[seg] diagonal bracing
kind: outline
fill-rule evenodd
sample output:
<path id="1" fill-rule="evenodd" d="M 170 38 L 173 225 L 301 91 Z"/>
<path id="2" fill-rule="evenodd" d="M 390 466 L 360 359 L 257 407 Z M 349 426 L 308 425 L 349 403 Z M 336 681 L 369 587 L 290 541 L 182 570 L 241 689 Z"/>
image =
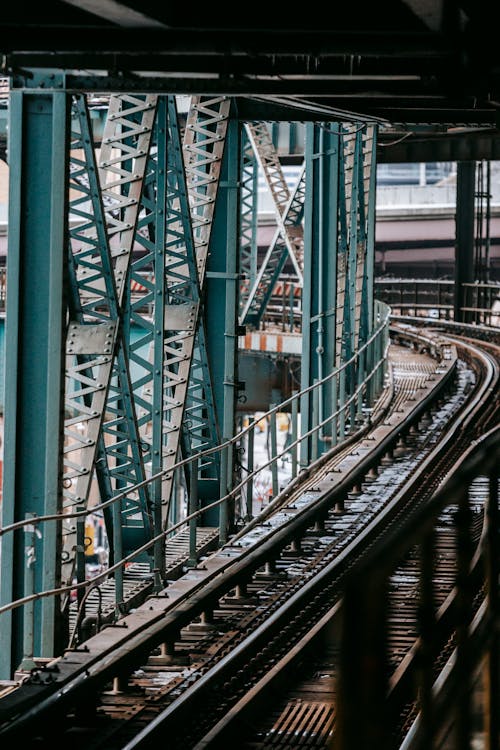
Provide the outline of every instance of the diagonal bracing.
<path id="1" fill-rule="evenodd" d="M 241 134 L 241 175 L 240 180 L 241 184 L 240 197 L 240 272 L 242 280 L 239 297 L 239 307 L 240 317 L 244 309 L 249 295 L 254 286 L 258 270 L 257 242 L 258 204 L 258 167 L 257 160 L 246 131 L 243 127 Z"/>
<path id="2" fill-rule="evenodd" d="M 99 168 L 96 167 L 89 120 L 84 99 L 78 96 L 75 101 L 80 131 L 73 136 L 70 173 L 69 319 L 66 345 L 65 442 L 63 462 L 63 512 L 87 506 L 94 476 L 94 466 L 100 487 L 112 493 L 144 479 L 128 364 L 122 338 L 121 313 L 131 259 L 146 164 L 156 107 L 156 96 L 111 96 L 101 148 Z M 63 581 L 72 578 L 76 545 L 76 530 L 72 520 L 63 524 L 63 550 L 62 561 Z M 123 506 L 124 517 L 143 527 L 149 523 L 146 492 L 132 493 Z"/>
<path id="3" fill-rule="evenodd" d="M 240 324 L 258 327 L 275 286 L 290 254 L 289 246 L 284 240 L 282 227 L 278 226 L 248 295 L 240 316 Z M 301 239 L 301 250 L 303 255 L 303 236 L 302 221 L 304 205 L 305 187 L 305 163 L 301 169 L 296 183 L 290 195 L 284 210 L 282 225 L 291 233 L 297 232 Z M 302 284 L 302 275 L 300 274 L 298 283 Z"/>
<path id="4" fill-rule="evenodd" d="M 245 131 L 263 174 L 274 204 L 277 226 L 273 239 L 247 297 L 240 316 L 240 323 L 257 327 L 262 317 L 277 280 L 288 258 L 292 264 L 300 286 L 303 282 L 303 232 L 302 221 L 305 184 L 304 165 L 293 191 L 290 192 L 266 123 L 246 123 Z"/>
<path id="5" fill-rule="evenodd" d="M 211 392 L 202 327 L 200 296 L 183 299 L 180 303 L 167 305 L 165 311 L 164 371 L 165 375 L 164 392 L 164 476 L 162 490 L 162 523 L 164 528 L 168 527 L 170 501 L 173 482 L 173 472 L 169 470 L 177 460 L 183 442 L 185 451 L 191 453 L 199 449 L 207 434 L 213 433 L 215 426 L 211 400 Z M 183 149 L 187 196 L 179 205 L 189 206 L 194 250 L 194 258 L 198 277 L 199 295 L 203 292 L 208 251 L 212 229 L 216 196 L 218 189 L 230 104 L 230 98 L 199 96 L 192 99 L 185 130 Z M 206 405 L 209 414 L 208 421 L 196 415 L 204 412 Z M 184 424 L 184 417 L 189 415 L 189 424 Z"/>

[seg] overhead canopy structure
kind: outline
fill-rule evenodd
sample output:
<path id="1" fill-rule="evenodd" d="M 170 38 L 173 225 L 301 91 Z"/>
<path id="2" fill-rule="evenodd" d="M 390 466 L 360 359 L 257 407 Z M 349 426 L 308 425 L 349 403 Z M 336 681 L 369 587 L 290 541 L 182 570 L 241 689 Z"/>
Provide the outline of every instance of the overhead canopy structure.
<path id="1" fill-rule="evenodd" d="M 278 4 L 254 2 L 235 15 L 206 3 L 167 3 L 154 0 L 48 0 L 42 4 L 11 3 L 1 11 L 0 44 L 4 74 L 14 77 L 27 69 L 64 69 L 66 91 L 140 91 L 202 94 L 212 93 L 236 95 L 241 119 L 298 120 L 376 118 L 387 124 L 380 134 L 381 159 L 393 161 L 417 160 L 423 153 L 426 159 L 498 158 L 500 151 L 497 126 L 500 101 L 500 67 L 495 51 L 495 28 L 491 5 L 483 0 L 391 0 L 382 4 L 370 2 L 323 4 L 307 4 L 298 15 Z M 395 147 L 383 150 L 384 140 Z"/>

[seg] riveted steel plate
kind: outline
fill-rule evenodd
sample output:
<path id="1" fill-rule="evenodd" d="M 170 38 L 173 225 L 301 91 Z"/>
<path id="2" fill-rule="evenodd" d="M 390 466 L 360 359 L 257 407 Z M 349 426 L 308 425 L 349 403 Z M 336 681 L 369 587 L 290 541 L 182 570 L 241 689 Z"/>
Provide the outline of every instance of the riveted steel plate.
<path id="1" fill-rule="evenodd" d="M 169 305 L 165 305 L 165 328 L 170 331 L 174 330 L 178 331 L 182 330 L 193 331 L 196 323 L 197 305 L 188 303 L 189 304 Z"/>
<path id="2" fill-rule="evenodd" d="M 66 345 L 66 354 L 112 354 L 116 324 L 79 325 L 75 323 L 71 323 L 68 330 Z"/>

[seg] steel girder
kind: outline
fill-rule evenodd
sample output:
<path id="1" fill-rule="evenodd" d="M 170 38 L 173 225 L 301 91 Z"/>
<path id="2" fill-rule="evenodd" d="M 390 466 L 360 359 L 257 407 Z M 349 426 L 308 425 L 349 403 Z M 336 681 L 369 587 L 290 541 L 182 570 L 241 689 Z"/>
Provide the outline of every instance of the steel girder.
<path id="1" fill-rule="evenodd" d="M 457 208 L 455 256 L 455 271 L 454 320 L 468 323 L 472 321 L 471 312 L 463 310 L 466 305 L 466 288 L 462 285 L 474 282 L 474 251 L 476 164 L 474 161 L 462 161 L 457 163 L 457 190 L 456 194 Z"/>
<path id="2" fill-rule="evenodd" d="M 66 348 L 67 360 L 67 385 L 65 395 L 65 437 L 63 479 L 63 514 L 88 506 L 95 468 L 101 494 L 105 499 L 144 480 L 145 474 L 135 408 L 123 319 L 141 200 L 158 98 L 149 96 L 111 96 L 97 168 L 85 102 L 81 96 L 75 102 L 80 128 L 73 141 L 70 175 L 70 216 L 74 223 L 70 230 L 69 277 L 69 310 Z M 127 541 L 127 529 L 139 527 L 142 543 L 145 530 L 152 528 L 147 490 L 131 491 L 121 508 L 126 551 L 135 546 Z M 74 572 L 76 541 L 76 527 L 72 518 L 63 524 L 63 580 L 69 584 Z"/>
<path id="3" fill-rule="evenodd" d="M 102 308 L 109 304 L 117 319 L 105 321 L 105 354 L 116 349 L 116 362 L 112 369 L 110 357 L 95 374 L 96 389 L 89 419 L 101 443 L 98 454 L 89 439 L 88 429 L 78 444 L 81 456 L 83 442 L 88 460 L 81 462 L 86 494 L 77 491 L 73 504 L 88 496 L 94 461 L 102 499 L 124 491 L 154 473 L 164 472 L 161 481 L 154 483 L 152 500 L 145 489 L 131 491 L 121 503 L 121 529 L 124 553 L 132 551 L 168 525 L 170 499 L 174 476 L 168 469 L 179 459 L 182 442 L 186 453 L 203 449 L 217 440 L 214 411 L 201 317 L 200 298 L 218 183 L 229 102 L 224 97 L 194 99 L 186 127 L 184 150 L 188 157 L 184 163 L 174 98 L 138 97 L 115 97 L 128 105 L 124 116 L 111 98 L 109 117 L 102 144 L 113 147 L 113 158 L 107 152 L 100 158 L 119 178 L 110 187 L 118 191 L 118 199 L 106 191 L 106 174 L 101 171 L 104 211 L 109 200 L 109 246 L 116 232 L 116 199 L 125 216 L 127 244 L 121 239 L 107 251 L 105 235 L 102 244 L 108 265 L 115 263 L 114 278 L 116 293 L 110 283 L 92 303 L 103 321 Z M 79 406 L 88 409 L 89 369 L 87 361 L 68 370 L 71 381 L 84 377 L 84 385 L 70 393 L 72 410 Z M 85 268 L 84 289 L 89 290 L 89 273 Z M 70 534 L 67 538 L 68 560 L 73 540 Z M 71 417 L 71 425 L 81 419 L 81 413 Z M 116 123 L 120 129 L 120 138 L 111 130 Z M 157 552 L 155 566 L 163 567 Z M 99 227 L 98 205 L 93 208 Z M 77 331 L 73 325 L 72 351 Z M 131 197 L 128 181 L 136 188 Z M 75 257 L 82 263 L 81 247 Z M 92 296 L 96 297 L 95 284 L 91 285 Z M 135 295 L 138 286 L 143 294 Z"/>
<path id="4" fill-rule="evenodd" d="M 359 343 L 360 329 L 362 317 L 362 299 L 363 280 L 366 272 L 366 264 L 367 238 L 369 233 L 368 220 L 373 221 L 373 212 L 369 210 L 370 188 L 372 177 L 372 172 L 375 168 L 374 143 L 374 126 L 342 125 L 339 134 L 342 144 L 339 168 L 339 251 L 337 285 L 338 294 L 337 309 L 337 355 L 344 360 L 349 359 Z M 368 316 L 367 309 L 363 315 Z"/>
<path id="5" fill-rule="evenodd" d="M 72 119 L 66 93 L 13 92 L 11 103 L 11 199 L 9 267 L 11 292 L 8 319 L 7 377 L 15 390 L 6 411 L 6 469 L 4 475 L 3 526 L 33 514 L 63 513 L 63 522 L 43 525 L 42 563 L 29 578 L 40 592 L 85 576 L 75 521 L 64 516 L 76 511 L 91 511 L 97 501 L 123 494 L 118 513 L 106 513 L 108 539 L 119 555 L 135 550 L 168 524 L 173 475 L 169 470 L 182 453 L 192 454 L 219 441 L 203 323 L 202 296 L 230 104 L 226 97 L 193 97 L 182 146 L 174 99 L 140 94 L 112 96 L 100 150 L 93 143 L 87 102 L 83 96 L 74 96 Z M 2 541 L 2 604 L 25 595 L 23 535 L 18 532 Z M 64 622 L 57 599 L 46 598 L 26 630 L 35 634 L 30 651 L 48 656 L 58 652 L 56 629 Z M 2 666 L 7 678 L 22 659 L 22 609 L 2 617 L 2 633 L 13 645 Z M 200 465 L 200 476 L 219 480 L 219 463 L 212 459 Z M 159 471 L 162 479 L 148 487 L 133 488 Z M 164 553 L 155 549 L 154 566 L 162 569 Z M 65 190 L 69 180 L 69 232 Z M 33 353 L 38 354 L 37 367 L 29 367 Z M 66 361 L 66 387 L 62 386 L 64 357 Z M 24 269 L 31 267 L 37 272 L 27 277 Z"/>
<path id="6" fill-rule="evenodd" d="M 220 442 L 219 421 L 212 383 L 205 324 L 206 271 L 211 245 L 215 211 L 217 207 L 223 157 L 230 111 L 230 98 L 223 97 L 193 97 L 184 135 L 183 148 L 185 169 L 199 291 L 195 332 L 197 336 L 186 340 L 186 359 L 190 362 L 188 390 L 186 394 L 182 426 L 183 449 L 186 456 L 214 446 Z M 213 455 L 200 460 L 198 470 L 198 492 L 203 500 L 220 476 L 220 455 Z M 166 480 L 172 481 L 168 474 Z"/>
<path id="7" fill-rule="evenodd" d="M 1 519 L 3 527 L 31 516 L 52 515 L 58 512 L 61 482 L 60 463 L 63 442 L 60 418 L 62 412 L 64 317 L 62 293 L 66 229 L 65 200 L 69 103 L 65 91 L 37 92 L 22 90 L 11 92 L 9 111 L 9 154 L 10 176 L 9 213 L 8 283 L 6 327 L 4 454 L 3 492 Z M 1 540 L 0 601 L 3 606 L 24 595 L 28 583 L 28 594 L 58 586 L 60 550 L 56 522 L 50 522 L 37 531 L 29 528 L 5 535 Z M 56 630 L 57 599 L 50 598 L 22 610 L 7 611 L 0 619 L 0 677 L 9 680 L 24 655 L 52 656 L 62 635 Z"/>
<path id="8" fill-rule="evenodd" d="M 274 205 L 277 227 L 275 233 L 244 304 L 240 316 L 240 323 L 258 327 L 277 281 L 287 261 L 291 262 L 300 287 L 303 282 L 303 229 L 302 225 L 305 181 L 305 166 L 300 172 L 295 187 L 290 191 L 282 170 L 278 156 L 266 123 L 247 123 L 245 127 L 246 133 L 263 174 Z"/>
<path id="9" fill-rule="evenodd" d="M 373 278 L 373 231 L 375 219 L 373 195 L 375 187 L 375 126 L 324 123 L 307 126 L 304 276 L 303 303 L 302 371 L 301 387 L 305 388 L 327 375 L 336 367 L 349 360 L 368 338 L 373 324 L 373 296 L 370 288 Z M 338 406 L 342 408 L 347 398 L 364 379 L 371 363 L 364 357 L 360 357 L 356 365 L 350 365 L 345 375 L 321 389 L 316 406 L 308 395 L 303 397 L 301 405 L 301 420 L 303 433 L 324 419 Z M 345 415 L 323 430 L 323 439 L 336 442 L 338 433 L 341 440 L 345 432 Z M 303 441 L 301 462 L 307 464 L 311 458 L 311 441 Z M 351 426 L 361 410 L 362 398 L 351 404 L 350 415 Z"/>
<path id="10" fill-rule="evenodd" d="M 301 386 L 305 388 L 329 374 L 339 361 L 336 352 L 337 259 L 338 241 L 339 177 L 340 148 L 338 125 L 308 124 L 306 128 L 306 191 L 304 225 L 304 281 L 302 303 L 302 349 Z M 328 383 L 322 388 L 318 402 L 319 414 L 314 416 L 317 421 L 333 411 L 332 384 Z M 301 423 L 311 426 L 313 417 L 313 397 L 308 393 L 301 399 Z M 310 441 L 302 444 L 301 461 L 309 461 Z M 322 433 L 331 440 L 333 425 L 329 424 Z"/>
<path id="11" fill-rule="evenodd" d="M 241 175 L 240 180 L 241 184 L 240 203 L 240 272 L 242 281 L 239 299 L 239 311 L 241 315 L 257 277 L 258 267 L 257 242 L 258 206 L 258 167 L 257 160 L 246 131 L 243 127 L 241 135 Z"/>
<path id="12" fill-rule="evenodd" d="M 373 314 L 369 309 L 368 272 L 373 270 L 373 259 L 367 258 L 367 251 L 373 252 L 373 242 L 368 242 L 368 236 L 374 237 L 368 226 L 368 220 L 375 222 L 374 212 L 370 210 L 370 192 L 374 185 L 372 172 L 375 168 L 375 126 L 369 125 L 342 125 L 340 131 L 342 157 L 340 163 L 340 203 L 339 208 L 340 230 L 337 288 L 337 351 L 339 363 L 349 361 L 368 335 L 368 322 Z M 341 404 L 363 380 L 365 363 L 358 361 L 356 365 L 350 365 L 346 374 L 345 383 L 341 383 L 339 396 Z M 361 407 L 360 401 L 351 403 L 349 416 L 351 429 Z M 344 423 L 342 419 L 341 434 L 343 438 Z"/>
<path id="13" fill-rule="evenodd" d="M 155 535 L 168 525 L 170 516 L 176 517 L 178 509 L 170 507 L 174 476 L 168 469 L 181 455 L 190 455 L 218 444 L 219 438 L 206 346 L 200 291 L 206 241 L 210 241 L 212 214 L 218 186 L 218 168 L 226 123 L 220 108 L 227 109 L 224 97 L 209 101 L 193 99 L 184 141 L 189 144 L 187 168 L 184 163 L 180 130 L 174 96 L 159 100 L 156 146 L 150 155 L 152 178 L 146 185 L 137 241 L 145 250 L 132 265 L 132 285 L 151 287 L 153 297 L 138 297 L 131 305 L 131 319 L 135 328 L 144 331 L 144 336 L 130 341 L 130 359 L 138 365 L 139 374 L 135 389 L 142 438 L 152 475 L 164 470 L 165 476 L 153 484 L 153 499 Z M 219 460 L 217 455 L 199 462 L 199 479 L 218 478 Z M 157 545 L 155 568 L 161 569 L 161 545 Z M 154 321 L 145 309 L 148 305 L 152 308 Z M 190 150 L 197 148 L 197 155 L 194 159 Z M 208 190 L 211 194 L 205 203 L 204 194 Z M 209 174 L 202 178 L 200 174 L 205 168 Z"/>
<path id="14" fill-rule="evenodd" d="M 227 125 L 226 147 L 222 164 L 221 179 L 206 274 L 206 297 L 204 314 L 210 367 L 213 376 L 214 392 L 223 442 L 233 438 L 235 426 L 236 402 L 238 391 L 238 302 L 240 285 L 239 264 L 239 241 L 240 152 L 240 126 L 236 119 L 231 119 Z M 203 490 L 205 497 L 211 490 L 212 500 L 218 497 L 224 498 L 233 484 L 234 446 L 230 446 L 222 451 L 219 485 L 214 487 L 212 482 L 207 482 L 205 490 L 201 481 L 198 485 L 199 491 Z M 219 511 L 219 542 L 226 542 L 234 517 L 233 503 L 225 501 Z"/>
<path id="15" fill-rule="evenodd" d="M 120 534 L 120 551 L 130 552 L 168 526 L 175 464 L 179 457 L 194 454 L 232 435 L 237 394 L 238 226 L 238 184 L 240 149 L 237 120 L 229 123 L 230 100 L 225 96 L 193 97 L 182 144 L 174 98 L 140 94 L 112 96 L 100 152 L 96 155 L 85 97 L 73 97 L 75 130 L 71 134 L 69 181 L 69 230 L 65 238 L 65 144 L 70 133 L 67 94 L 43 95 L 14 92 L 13 112 L 29 135 L 25 144 L 19 128 L 10 145 L 23 167 L 18 182 L 31 185 L 26 196 L 12 188 L 10 264 L 11 284 L 20 288 L 21 302 L 10 302 L 9 379 L 23 375 L 6 418 L 6 463 L 4 489 L 4 524 L 29 514 L 92 509 L 93 503 L 123 493 L 119 515 L 106 514 L 109 541 Z M 307 253 L 303 258 L 304 168 L 293 191 L 288 189 L 266 126 L 250 125 L 244 128 L 275 201 L 278 229 L 263 266 L 256 274 L 253 223 L 247 240 L 250 274 L 254 274 L 253 301 L 244 305 L 261 315 L 281 268 L 289 258 L 298 276 L 307 278 L 307 382 L 325 374 L 363 340 L 370 328 L 367 246 L 372 248 L 367 206 L 372 172 L 369 129 L 331 125 L 314 147 L 314 155 L 327 160 L 315 162 L 309 180 L 313 200 L 322 200 L 321 249 L 309 230 Z M 41 590 L 73 579 L 78 551 L 75 523 L 68 518 L 59 537 L 55 525 L 43 527 L 43 569 L 34 584 Z M 25 294 L 36 282 L 20 285 L 20 263 L 28 261 L 38 270 L 44 263 L 46 249 L 36 237 L 26 208 L 28 198 L 38 217 L 49 216 L 50 264 L 41 281 L 49 303 L 47 316 Z M 24 594 L 24 582 L 12 572 L 25 562 L 19 534 L 14 542 L 3 542 L 8 567 L 2 570 L 2 602 Z M 36 624 L 36 653 L 54 655 L 57 623 L 54 600 L 48 599 Z M 19 443 L 19 414 L 32 402 L 29 362 L 31 350 L 40 351 L 41 377 L 35 377 L 34 401 L 43 413 Z M 200 464 L 198 477 L 224 493 L 231 480 L 233 458 L 228 452 L 220 465 L 212 459 Z M 24 455 L 43 446 L 45 499 L 39 503 L 38 482 L 18 476 Z M 41 144 L 50 155 L 43 176 L 36 164 L 35 144 Z M 4 619 L 7 637 L 21 633 L 22 616 Z M 220 520 L 221 540 L 226 537 L 230 508 L 223 507 Z M 316 202 L 307 207 L 309 227 L 319 220 Z M 64 393 L 64 438 L 60 436 L 60 393 Z M 163 569 L 163 550 L 155 548 L 154 568 Z M 160 472 L 157 482 L 136 490 L 135 485 Z M 66 312 L 63 308 L 63 270 L 66 251 Z M 12 658 L 17 664 L 22 650 L 16 636 Z M 255 185 L 255 161 L 248 169 L 248 186 Z M 66 389 L 62 389 L 61 368 L 66 356 Z M 327 168 L 329 188 L 325 188 L 320 170 Z M 338 258 L 327 254 L 338 242 Z M 336 185 L 336 199 L 324 197 Z M 223 161 L 227 130 L 230 148 Z M 336 351 L 335 336 L 345 347 Z M 337 149 L 338 164 L 329 151 Z M 29 251 L 22 235 L 30 237 Z"/>

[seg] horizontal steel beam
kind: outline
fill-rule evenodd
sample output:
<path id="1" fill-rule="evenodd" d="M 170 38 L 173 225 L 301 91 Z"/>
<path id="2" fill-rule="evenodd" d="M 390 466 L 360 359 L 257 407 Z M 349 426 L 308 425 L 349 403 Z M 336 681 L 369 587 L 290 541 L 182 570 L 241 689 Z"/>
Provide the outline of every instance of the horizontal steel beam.
<path id="1" fill-rule="evenodd" d="M 391 83 L 392 77 L 399 79 L 404 76 L 425 77 L 429 86 L 433 76 L 453 72 L 449 58 L 440 56 L 421 58 L 384 55 L 380 57 L 364 56 L 324 56 L 316 59 L 311 67 L 311 59 L 300 56 L 263 54 L 256 57 L 252 55 L 224 55 L 202 52 L 188 56 L 184 54 L 173 55 L 161 50 L 146 52 L 112 52 L 104 49 L 91 51 L 94 68 L 109 71 L 138 71 L 172 73 L 210 73 L 232 76 L 240 74 L 263 75 L 300 75 L 315 78 L 325 75 L 343 76 L 348 81 L 355 82 L 357 76 L 364 80 L 379 76 Z M 82 66 L 82 54 L 75 50 L 57 51 L 50 55 L 46 52 L 27 49 L 19 49 L 8 53 L 8 64 L 30 68 L 40 68 L 53 67 L 56 61 L 59 68 L 78 71 Z"/>
<path id="2" fill-rule="evenodd" d="M 158 51 L 167 56 L 188 56 L 200 54 L 217 56 L 284 55 L 304 55 L 316 59 L 326 57 L 342 57 L 346 55 L 380 56 L 410 58 L 445 58 L 455 53 L 451 40 L 443 34 L 423 31 L 362 31 L 305 29 L 301 30 L 279 29 L 238 29 L 174 28 L 166 29 L 155 27 L 130 28 L 87 24 L 76 25 L 0 24 L 1 53 L 28 51 L 44 52 L 53 59 L 49 67 L 54 67 L 54 56 L 57 52 L 98 53 L 106 52 L 129 53 Z"/>
<path id="3" fill-rule="evenodd" d="M 500 131 L 496 128 L 486 130 L 478 128 L 464 133 L 444 133 L 434 134 L 430 133 L 426 136 L 415 137 L 409 129 L 405 134 L 384 136 L 382 133 L 379 138 L 379 146 L 377 156 L 377 163 L 400 163 L 446 161 L 489 160 L 500 160 Z"/>

